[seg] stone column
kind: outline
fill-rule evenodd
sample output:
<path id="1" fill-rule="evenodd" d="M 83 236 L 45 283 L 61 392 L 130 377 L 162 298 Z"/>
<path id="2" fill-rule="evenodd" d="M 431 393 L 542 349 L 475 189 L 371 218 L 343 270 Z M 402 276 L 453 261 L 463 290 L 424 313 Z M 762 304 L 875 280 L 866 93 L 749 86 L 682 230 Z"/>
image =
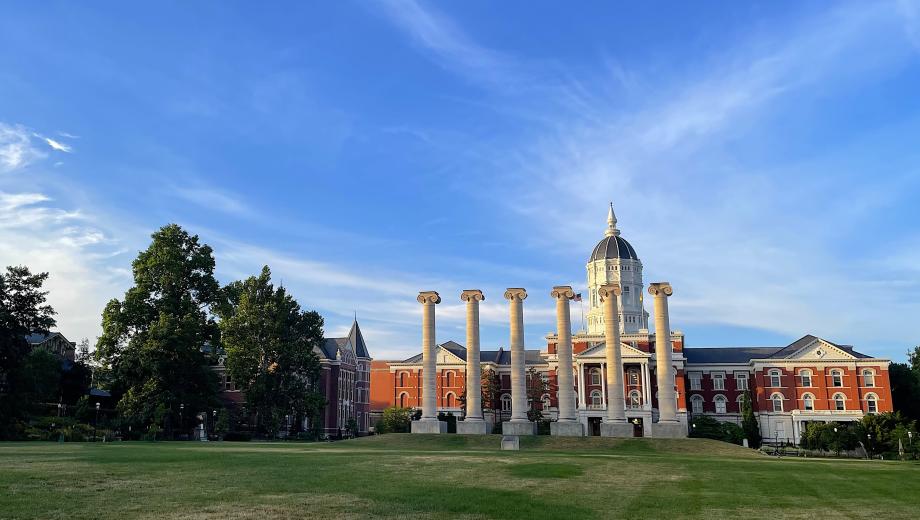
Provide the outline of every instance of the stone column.
<path id="1" fill-rule="evenodd" d="M 536 433 L 534 423 L 527 420 L 527 414 L 528 408 L 526 387 L 525 352 L 523 333 L 523 301 L 527 296 L 526 290 L 522 288 L 509 288 L 504 294 L 505 298 L 509 300 L 510 322 L 511 385 L 512 395 L 512 411 L 511 420 L 503 423 L 503 434 L 508 435 L 532 435 Z"/>
<path id="2" fill-rule="evenodd" d="M 457 434 L 485 434 L 491 432 L 491 424 L 486 423 L 483 418 L 481 402 L 480 328 L 479 319 L 479 302 L 484 300 L 484 296 L 481 290 L 464 290 L 459 297 L 466 303 L 466 365 L 467 369 L 466 382 L 466 416 L 464 420 L 457 422 Z"/>
<path id="3" fill-rule="evenodd" d="M 603 305 L 605 325 L 605 350 L 607 366 L 606 376 L 607 390 L 607 416 L 601 427 L 601 435 L 612 437 L 632 437 L 632 427 L 627 421 L 625 407 L 622 354 L 622 346 L 620 334 L 618 301 L 622 291 L 619 283 L 610 283 L 600 287 L 598 291 Z"/>
<path id="4" fill-rule="evenodd" d="M 656 364 L 656 372 L 658 391 L 659 422 L 653 425 L 653 437 L 683 437 L 687 435 L 686 428 L 677 420 L 676 409 L 675 378 L 672 366 L 672 347 L 670 333 L 667 298 L 673 294 L 673 289 L 668 282 L 650 283 L 648 291 L 654 298 L 654 308 Z"/>
<path id="5" fill-rule="evenodd" d="M 437 416 L 437 396 L 436 383 L 437 369 L 435 331 L 435 305 L 442 301 L 436 291 L 422 291 L 416 299 L 423 305 L 422 334 L 423 368 L 422 379 L 422 418 L 412 423 L 412 433 L 446 433 L 446 422 L 438 421 Z"/>
<path id="6" fill-rule="evenodd" d="M 550 424 L 552 435 L 567 436 L 584 436 L 583 425 L 576 419 L 573 365 L 573 351 L 571 331 L 570 302 L 575 294 L 571 286 L 557 286 L 551 291 L 551 295 L 556 301 L 557 335 L 557 373 L 559 417 L 557 421 Z"/>

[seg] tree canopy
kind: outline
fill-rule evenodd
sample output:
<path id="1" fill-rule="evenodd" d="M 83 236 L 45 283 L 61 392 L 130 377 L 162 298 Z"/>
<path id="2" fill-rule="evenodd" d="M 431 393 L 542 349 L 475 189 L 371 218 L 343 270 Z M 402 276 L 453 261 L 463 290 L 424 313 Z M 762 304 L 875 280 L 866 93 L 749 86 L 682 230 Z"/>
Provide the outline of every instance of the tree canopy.
<path id="1" fill-rule="evenodd" d="M 221 327 L 223 346 L 226 352 L 226 367 L 236 385 L 245 392 L 248 408 L 257 414 L 257 425 L 264 432 L 272 434 L 278 431 L 286 416 L 290 416 L 292 423 L 297 424 L 304 418 L 310 418 L 311 425 L 318 426 L 318 414 L 325 402 L 317 387 L 320 370 L 319 359 L 313 350 L 323 342 L 323 318 L 314 311 L 303 311 L 297 301 L 282 287 L 275 288 L 271 282 L 271 270 L 266 265 L 260 274 L 231 284 L 224 289 L 227 303 L 222 309 Z"/>
<path id="2" fill-rule="evenodd" d="M 126 292 L 123 300 L 113 299 L 107 304 L 102 317 L 103 332 L 97 341 L 96 357 L 111 369 L 113 396 L 118 397 L 118 408 L 126 422 L 142 425 L 165 422 L 167 426 L 175 426 L 182 404 L 191 411 L 208 409 L 216 392 L 213 374 L 209 368 L 207 351 L 215 349 L 219 341 L 219 330 L 213 315 L 220 302 L 221 290 L 214 276 L 215 261 L 210 247 L 199 243 L 198 237 L 191 235 L 177 225 L 170 224 L 153 233 L 151 245 L 132 262 L 134 286 Z"/>

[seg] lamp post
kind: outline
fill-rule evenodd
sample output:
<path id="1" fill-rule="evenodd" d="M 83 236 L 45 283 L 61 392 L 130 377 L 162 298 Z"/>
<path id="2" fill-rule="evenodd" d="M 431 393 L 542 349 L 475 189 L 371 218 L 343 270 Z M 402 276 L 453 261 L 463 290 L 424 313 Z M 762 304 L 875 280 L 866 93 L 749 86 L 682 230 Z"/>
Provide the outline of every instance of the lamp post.
<path id="1" fill-rule="evenodd" d="M 913 447 L 912 446 L 913 431 L 908 431 L 909 442 L 909 446 Z"/>
<path id="2" fill-rule="evenodd" d="M 183 430 L 183 423 L 184 403 L 180 403 L 180 440 Z"/>
<path id="3" fill-rule="evenodd" d="M 96 442 L 97 431 L 98 421 L 99 420 L 100 402 L 96 402 L 95 405 L 95 412 L 96 410 L 95 417 L 94 427 L 93 438 L 93 442 Z"/>
<path id="4" fill-rule="evenodd" d="M 217 411 L 216 409 L 212 411 L 212 422 L 211 429 L 212 433 L 215 437 L 215 441 L 216 439 L 216 429 L 217 415 Z"/>

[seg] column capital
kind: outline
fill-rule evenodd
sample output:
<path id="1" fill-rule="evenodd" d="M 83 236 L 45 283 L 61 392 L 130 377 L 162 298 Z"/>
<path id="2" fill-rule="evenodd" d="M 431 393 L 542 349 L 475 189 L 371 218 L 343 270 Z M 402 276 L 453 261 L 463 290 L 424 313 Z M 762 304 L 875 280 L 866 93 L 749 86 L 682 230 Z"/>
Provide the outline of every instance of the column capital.
<path id="1" fill-rule="evenodd" d="M 602 301 L 604 301 L 612 296 L 617 296 L 621 295 L 622 291 L 621 287 L 619 283 L 608 283 L 603 285 L 598 289 L 598 293 Z"/>
<path id="2" fill-rule="evenodd" d="M 485 298 L 481 290 L 477 289 L 463 290 L 459 298 L 463 301 L 468 302 L 474 302 L 483 301 Z"/>
<path id="3" fill-rule="evenodd" d="M 441 302 L 441 299 L 439 295 L 436 291 L 421 291 L 418 296 L 417 299 L 418 302 L 424 304 L 432 303 L 433 304 L 437 304 Z"/>
<path id="4" fill-rule="evenodd" d="M 551 297 L 558 300 L 570 300 L 574 299 L 575 295 L 573 288 L 570 286 L 554 286 L 551 292 Z"/>
<path id="5" fill-rule="evenodd" d="M 656 296 L 662 295 L 663 296 L 671 296 L 673 293 L 673 289 L 669 282 L 657 282 L 651 283 L 649 285 L 648 291 L 651 295 Z"/>
<path id="6" fill-rule="evenodd" d="M 504 298 L 513 301 L 515 300 L 522 301 L 527 298 L 527 291 L 523 288 L 508 288 L 504 294 Z"/>

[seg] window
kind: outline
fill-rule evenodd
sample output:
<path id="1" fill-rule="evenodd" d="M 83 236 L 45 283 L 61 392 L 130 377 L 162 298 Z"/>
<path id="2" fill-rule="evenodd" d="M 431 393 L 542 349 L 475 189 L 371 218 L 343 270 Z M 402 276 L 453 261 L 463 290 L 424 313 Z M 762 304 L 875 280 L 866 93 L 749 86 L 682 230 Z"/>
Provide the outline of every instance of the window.
<path id="1" fill-rule="evenodd" d="M 451 408 L 455 407 L 456 405 L 456 399 L 455 395 L 451 392 L 449 392 L 446 396 L 445 403 L 446 401 L 446 407 Z"/>
<path id="2" fill-rule="evenodd" d="M 799 373 L 800 380 L 801 382 L 801 386 L 806 387 L 812 387 L 812 374 L 810 370 L 806 369 L 802 369 Z"/>
<path id="3" fill-rule="evenodd" d="M 773 412 L 783 412 L 783 395 L 779 393 L 775 393 L 771 395 L 772 406 Z"/>
<path id="4" fill-rule="evenodd" d="M 230 391 L 234 390 L 233 389 L 233 385 L 231 377 L 229 374 L 226 374 L 225 381 L 225 390 Z"/>
<path id="5" fill-rule="evenodd" d="M 874 372 L 868 368 L 863 371 L 863 379 L 865 387 L 874 387 Z"/>
<path id="6" fill-rule="evenodd" d="M 639 383 L 639 373 L 637 369 L 634 368 L 629 370 L 628 375 L 629 373 L 629 384 L 632 385 L 638 385 Z"/>
<path id="7" fill-rule="evenodd" d="M 845 396 L 841 393 L 836 393 L 833 397 L 834 404 L 835 410 L 842 411 L 846 409 L 845 404 Z"/>
<path id="8" fill-rule="evenodd" d="M 736 379 L 736 390 L 748 390 L 748 374 L 744 373 L 739 373 L 735 375 Z"/>
<path id="9" fill-rule="evenodd" d="M 703 404 L 704 400 L 702 396 L 698 395 L 693 395 L 691 398 L 691 410 L 693 414 L 703 414 Z"/>
<path id="10" fill-rule="evenodd" d="M 641 404 L 641 400 L 639 392 L 634 390 L 629 393 L 629 408 L 636 409 L 640 408 Z"/>
<path id="11" fill-rule="evenodd" d="M 814 397 L 811 393 L 807 393 L 803 395 L 803 404 L 804 410 L 809 411 L 814 411 Z"/>
<path id="12" fill-rule="evenodd" d="M 445 378 L 445 386 L 448 387 L 453 387 L 454 385 L 454 376 L 453 372 L 447 372 Z"/>
<path id="13" fill-rule="evenodd" d="M 843 385 L 842 379 L 842 375 L 841 371 L 835 369 L 831 371 L 832 383 L 832 387 L 842 387 Z"/>
<path id="14" fill-rule="evenodd" d="M 602 395 L 599 390 L 595 390 L 590 393 L 591 407 L 599 408 L 603 406 L 602 399 Z"/>
<path id="15" fill-rule="evenodd" d="M 869 393 L 866 397 L 867 408 L 867 412 L 874 414 L 878 412 L 877 397 L 875 394 Z"/>
<path id="16" fill-rule="evenodd" d="M 503 394 L 501 397 L 501 410 L 504 412 L 511 411 L 511 402 L 512 402 L 510 394 Z"/>
<path id="17" fill-rule="evenodd" d="M 714 399 L 715 405 L 715 409 L 716 413 L 723 414 L 727 413 L 727 405 L 726 407 L 727 399 L 722 395 L 717 395 Z"/>
<path id="18" fill-rule="evenodd" d="M 543 394 L 541 398 L 542 406 L 544 411 L 550 409 L 551 405 L 551 399 L 549 394 Z"/>
<path id="19" fill-rule="evenodd" d="M 720 373 L 712 373 L 711 375 L 713 383 L 713 389 L 715 390 L 724 391 L 725 387 L 724 382 L 724 374 Z"/>
<path id="20" fill-rule="evenodd" d="M 590 377 L 591 385 L 601 385 L 601 374 L 600 370 L 596 368 L 592 368 L 590 371 Z"/>
<path id="21" fill-rule="evenodd" d="M 399 395 L 399 407 L 404 408 L 408 407 L 408 395 L 405 391 Z"/>
<path id="22" fill-rule="evenodd" d="M 770 384 L 771 387 L 781 387 L 781 372 L 778 370 L 772 370 L 769 372 Z"/>
<path id="23" fill-rule="evenodd" d="M 405 372 L 401 372 L 399 378 L 399 385 L 400 387 L 404 387 L 408 386 L 408 374 Z"/>
<path id="24" fill-rule="evenodd" d="M 689 373 L 690 381 L 690 390 L 701 390 L 701 373 Z"/>

